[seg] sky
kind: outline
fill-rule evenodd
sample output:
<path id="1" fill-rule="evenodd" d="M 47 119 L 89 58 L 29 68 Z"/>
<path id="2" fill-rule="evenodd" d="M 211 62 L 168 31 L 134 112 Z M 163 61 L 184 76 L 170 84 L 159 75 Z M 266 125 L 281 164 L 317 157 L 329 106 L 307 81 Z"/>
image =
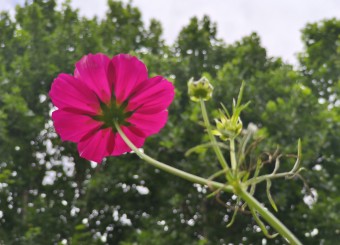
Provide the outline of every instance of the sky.
<path id="1" fill-rule="evenodd" d="M 191 17 L 196 16 L 201 17 L 206 14 L 217 24 L 218 30 L 218 37 L 230 44 L 253 32 L 257 32 L 261 38 L 262 44 L 267 50 L 270 56 L 278 56 L 291 63 L 296 64 L 296 54 L 304 49 L 301 40 L 301 29 L 308 23 L 319 21 L 323 19 L 336 17 L 340 19 L 340 0 L 220 0 L 132 0 L 132 4 L 141 10 L 143 21 L 148 24 L 151 18 L 155 18 L 161 22 L 164 30 L 163 36 L 168 44 L 172 44 L 175 40 L 182 27 L 188 24 Z M 89 17 L 96 15 L 100 18 L 104 16 L 107 9 L 107 0 L 71 0 L 71 5 L 79 10 L 81 15 Z M 13 15 L 15 4 L 22 4 L 25 0 L 0 0 L 0 10 L 9 10 Z M 64 0 L 56 0 L 60 3 Z M 130 0 L 122 0 L 126 3 Z"/>

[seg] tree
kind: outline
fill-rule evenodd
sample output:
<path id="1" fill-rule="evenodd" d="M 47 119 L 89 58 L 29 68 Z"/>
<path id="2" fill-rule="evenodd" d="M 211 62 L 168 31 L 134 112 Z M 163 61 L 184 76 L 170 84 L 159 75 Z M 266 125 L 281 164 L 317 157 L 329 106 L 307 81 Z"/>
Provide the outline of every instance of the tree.
<path id="1" fill-rule="evenodd" d="M 301 69 L 303 73 L 308 79 L 306 82 L 312 87 L 314 92 L 318 94 L 319 97 L 332 102 L 332 103 L 336 103 L 338 95 L 335 92 L 335 87 L 340 78 L 339 67 L 340 65 L 339 56 L 340 48 L 339 50 L 340 21 L 335 19 L 331 19 L 309 24 L 302 30 L 302 40 L 306 50 L 300 54 Z"/>
<path id="2" fill-rule="evenodd" d="M 312 215 L 306 215 L 310 218 L 310 223 L 318 224 L 317 227 L 320 233 L 320 239 L 330 244 L 336 241 L 339 217 L 337 210 L 340 204 L 338 197 L 340 170 L 339 172 L 340 157 L 338 147 L 340 143 L 339 126 L 339 71 L 340 51 L 339 47 L 340 21 L 334 18 L 315 23 L 309 23 L 302 31 L 302 39 L 305 47 L 304 51 L 300 53 L 301 70 L 306 79 L 304 83 L 311 87 L 313 92 L 318 99 L 318 103 L 323 105 L 327 110 L 325 109 L 322 117 L 324 124 L 318 128 L 326 131 L 325 138 L 319 151 L 314 170 L 318 172 L 310 181 L 319 184 L 314 186 L 318 190 L 319 200 L 325 201 L 318 201 L 312 211 Z M 315 215 L 321 212 L 325 213 L 323 216 Z"/>

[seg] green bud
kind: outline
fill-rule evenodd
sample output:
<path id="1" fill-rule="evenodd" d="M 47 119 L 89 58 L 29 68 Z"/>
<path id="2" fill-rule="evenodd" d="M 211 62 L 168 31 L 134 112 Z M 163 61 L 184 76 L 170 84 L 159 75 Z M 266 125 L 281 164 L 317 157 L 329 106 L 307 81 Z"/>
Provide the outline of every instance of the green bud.
<path id="1" fill-rule="evenodd" d="M 191 100 L 197 102 L 201 99 L 205 101 L 209 100 L 212 97 L 213 87 L 207 78 L 203 77 L 200 80 L 196 81 L 193 80 L 193 78 L 190 79 L 188 83 L 188 93 L 190 97 Z"/>
<path id="2" fill-rule="evenodd" d="M 230 139 L 234 139 L 236 137 L 241 133 L 243 126 L 242 122 L 240 118 L 233 118 L 235 117 L 228 118 L 221 110 L 220 114 L 220 118 L 216 119 L 215 120 L 216 124 L 216 128 L 211 132 L 215 135 L 218 136 L 222 139 L 220 140 L 226 141 Z"/>

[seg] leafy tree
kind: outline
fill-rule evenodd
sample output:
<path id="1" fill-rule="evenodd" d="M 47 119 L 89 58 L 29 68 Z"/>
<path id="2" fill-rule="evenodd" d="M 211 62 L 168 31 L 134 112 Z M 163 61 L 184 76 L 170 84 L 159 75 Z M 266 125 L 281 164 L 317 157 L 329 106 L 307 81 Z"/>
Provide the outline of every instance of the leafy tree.
<path id="1" fill-rule="evenodd" d="M 126 5 L 119 1 L 108 0 L 108 4 L 109 10 L 106 15 L 106 18 L 101 22 L 100 27 L 100 35 L 102 38 L 106 53 L 127 53 L 133 50 L 137 50 L 141 47 L 144 36 L 144 28 L 143 23 L 141 19 L 141 14 L 138 8 L 134 7 L 129 3 Z"/>
<path id="2" fill-rule="evenodd" d="M 328 19 L 330 20 L 325 20 L 318 23 L 312 23 L 307 25 L 302 31 L 302 40 L 305 46 L 305 51 L 300 54 L 301 68 L 302 72 L 308 79 L 307 81 L 320 98 L 323 98 L 334 103 L 337 99 L 337 93 L 336 95 L 334 89 L 340 78 L 339 67 L 340 63 L 339 58 L 339 51 L 340 20 L 335 19 Z"/>
<path id="3" fill-rule="evenodd" d="M 307 214 L 311 223 L 318 224 L 317 226 L 320 233 L 320 241 L 331 244 L 335 240 L 338 235 L 339 225 L 339 216 L 338 211 L 340 203 L 338 197 L 340 171 L 339 170 L 339 161 L 340 157 L 338 147 L 340 143 L 339 124 L 339 65 L 340 55 L 339 50 L 340 21 L 334 18 L 315 23 L 309 23 L 302 31 L 302 40 L 306 49 L 300 54 L 301 70 L 306 79 L 304 83 L 311 87 L 313 92 L 318 99 L 319 104 L 325 105 L 325 110 L 323 114 L 323 120 L 325 124 L 321 128 L 326 131 L 325 139 L 319 152 L 318 157 L 315 161 L 316 164 L 314 169 L 318 172 L 311 181 L 318 184 L 314 186 L 318 190 L 319 199 L 324 201 L 318 201 L 312 210 L 312 214 Z M 321 212 L 325 214 L 321 216 L 316 214 Z"/>

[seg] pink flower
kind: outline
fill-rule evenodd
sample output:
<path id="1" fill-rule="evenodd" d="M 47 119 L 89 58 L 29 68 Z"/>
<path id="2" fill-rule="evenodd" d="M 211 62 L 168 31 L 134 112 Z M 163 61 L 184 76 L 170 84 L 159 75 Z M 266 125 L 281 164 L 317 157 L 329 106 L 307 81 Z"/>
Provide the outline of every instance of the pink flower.
<path id="1" fill-rule="evenodd" d="M 125 54 L 119 54 L 111 59 L 103 54 L 88 54 L 76 63 L 74 75 L 61 74 L 54 80 L 49 94 L 53 103 L 58 109 L 52 113 L 52 117 L 56 131 L 63 141 L 69 141 L 77 143 L 80 156 L 87 159 L 100 163 L 105 156 L 117 156 L 131 151 L 117 132 L 113 122 L 117 121 L 125 134 L 138 147 L 142 147 L 146 137 L 159 132 L 165 125 L 168 115 L 167 108 L 171 103 L 174 97 L 174 85 L 161 76 L 148 78 L 147 67 L 135 57 Z"/>

